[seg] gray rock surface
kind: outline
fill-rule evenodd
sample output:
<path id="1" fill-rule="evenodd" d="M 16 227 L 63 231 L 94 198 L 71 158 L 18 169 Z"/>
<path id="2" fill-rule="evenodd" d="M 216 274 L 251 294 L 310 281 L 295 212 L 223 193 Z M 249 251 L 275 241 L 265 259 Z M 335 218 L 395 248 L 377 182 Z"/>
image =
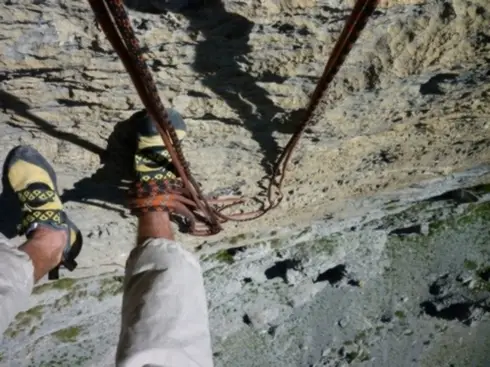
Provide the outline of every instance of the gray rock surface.
<path id="1" fill-rule="evenodd" d="M 204 268 L 217 366 L 488 366 L 487 268 L 488 264 L 488 194 L 481 184 L 489 182 L 490 52 L 490 10 L 488 0 L 416 1 L 385 0 L 381 5 L 340 71 L 294 155 L 285 184 L 286 198 L 280 207 L 257 221 L 226 224 L 224 233 L 208 239 L 177 235 L 185 245 L 196 248 Z M 118 283 L 134 237 L 135 222 L 124 207 L 124 190 L 131 165 L 132 130 L 130 117 L 142 106 L 118 58 L 96 26 L 87 2 L 58 0 L 35 1 L 19 0 L 0 3 L 0 157 L 17 144 L 32 144 L 55 164 L 67 209 L 87 238 L 78 272 L 56 283 L 43 283 L 0 344 L 0 366 L 111 365 L 117 336 L 120 298 Z M 164 102 L 182 112 L 191 131 L 183 146 L 193 172 L 207 193 L 235 189 L 249 196 L 257 195 L 267 167 L 290 136 L 348 14 L 353 1 L 271 0 L 257 2 L 228 0 L 190 9 L 180 2 L 128 1 L 131 17 L 157 81 Z M 16 210 L 8 197 L 1 195 L 0 231 L 16 243 L 23 239 L 15 237 Z"/>
<path id="2" fill-rule="evenodd" d="M 207 290 L 216 366 L 486 366 L 490 357 L 486 336 L 490 331 L 490 271 L 488 246 L 490 213 L 489 185 L 457 190 L 397 209 L 385 208 L 385 216 L 377 219 L 365 217 L 335 229 L 320 223 L 295 232 L 272 233 L 269 239 L 256 238 L 250 246 L 243 245 L 249 238 L 241 236 L 230 240 L 236 247 L 201 257 Z M 66 278 L 36 286 L 30 305 L 17 317 L 5 334 L 1 359 L 6 366 L 111 366 L 119 328 L 122 270 L 81 278 Z"/>

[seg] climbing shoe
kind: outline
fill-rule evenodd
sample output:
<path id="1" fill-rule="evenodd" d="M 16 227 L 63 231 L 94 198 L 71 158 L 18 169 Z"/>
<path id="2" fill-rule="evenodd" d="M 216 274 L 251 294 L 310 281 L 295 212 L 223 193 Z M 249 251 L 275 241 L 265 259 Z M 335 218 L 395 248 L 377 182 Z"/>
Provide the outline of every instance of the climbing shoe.
<path id="1" fill-rule="evenodd" d="M 49 273 L 49 279 L 57 279 L 59 276 L 58 272 L 61 265 L 73 272 L 77 265 L 75 259 L 78 255 L 82 247 L 83 239 L 80 231 L 67 216 L 63 209 L 63 205 L 60 199 L 57 186 L 56 175 L 52 167 L 38 151 L 28 146 L 18 146 L 9 153 L 5 163 L 4 172 L 8 183 L 18 199 L 22 213 L 21 222 L 18 227 L 18 233 L 29 238 L 36 228 L 43 227 L 67 231 L 67 243 L 63 252 L 61 263 Z"/>
<path id="2" fill-rule="evenodd" d="M 169 153 L 160 134 L 152 121 L 150 116 L 144 110 L 139 112 L 133 117 L 137 126 L 137 136 L 136 149 L 134 160 L 135 179 L 128 191 L 129 203 L 129 207 L 131 214 L 136 215 L 150 211 L 167 211 L 169 202 L 173 193 L 179 192 L 182 183 L 179 177 L 176 168 L 173 164 Z M 186 125 L 179 113 L 171 109 L 167 109 L 170 124 L 174 127 L 179 141 L 182 141 L 186 134 Z"/>
<path id="3" fill-rule="evenodd" d="M 137 146 L 134 161 L 134 165 L 136 176 L 136 181 L 143 182 L 147 182 L 151 180 L 160 181 L 177 179 L 178 174 L 174 165 L 172 164 L 170 155 L 164 144 L 163 140 L 155 125 L 152 121 L 150 116 L 144 110 L 139 112 L 135 119 L 138 125 Z M 170 123 L 174 127 L 179 141 L 182 141 L 186 134 L 186 125 L 179 113 L 172 109 L 167 109 Z"/>

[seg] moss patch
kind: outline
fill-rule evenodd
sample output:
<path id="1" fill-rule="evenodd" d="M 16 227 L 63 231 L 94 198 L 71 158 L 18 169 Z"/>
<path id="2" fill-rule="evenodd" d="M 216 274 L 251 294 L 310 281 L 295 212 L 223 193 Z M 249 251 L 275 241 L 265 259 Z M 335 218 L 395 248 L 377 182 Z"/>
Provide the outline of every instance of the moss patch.
<path id="1" fill-rule="evenodd" d="M 219 261 L 228 264 L 233 264 L 235 260 L 234 259 L 233 254 L 232 256 L 228 250 L 223 250 L 216 253 L 215 258 Z"/>
<path id="2" fill-rule="evenodd" d="M 36 367 L 56 367 L 54 366 L 62 367 L 67 366 L 74 367 L 83 366 L 92 359 L 91 352 L 93 352 L 93 348 L 91 348 L 88 353 L 83 355 L 79 354 L 72 354 L 70 355 L 66 352 L 61 353 L 59 352 L 51 356 L 49 360 L 39 361 L 31 361 L 29 366 Z"/>
<path id="3" fill-rule="evenodd" d="M 393 243 L 405 246 L 408 244 L 413 248 L 417 248 L 424 251 L 429 249 L 435 239 L 441 236 L 445 236 L 451 231 L 459 233 L 467 227 L 483 223 L 485 224 L 490 222 L 490 202 L 483 203 L 459 204 L 464 206 L 464 210 L 462 213 L 445 215 L 426 207 L 422 208 L 415 206 L 409 209 L 413 216 L 407 216 L 408 211 L 403 213 L 402 216 L 405 220 L 415 218 L 418 212 L 413 212 L 413 208 L 416 207 L 420 210 L 427 210 L 434 213 L 433 217 L 436 218 L 439 216 L 445 219 L 436 220 L 429 222 L 429 234 L 423 235 L 402 237 L 391 240 Z M 477 265 L 474 261 L 469 260 L 465 260 L 464 267 L 469 270 L 474 270 Z M 395 217 L 390 218 L 396 221 Z"/>
<path id="4" fill-rule="evenodd" d="M 341 233 L 335 233 L 328 236 L 322 237 L 317 238 L 313 240 L 302 242 L 296 246 L 304 246 L 309 249 L 314 253 L 319 254 L 326 254 L 331 257 L 334 254 L 335 250 L 340 244 L 340 242 L 342 235 Z"/>
<path id="5" fill-rule="evenodd" d="M 69 365 L 73 367 L 78 366 L 82 366 L 87 362 L 91 360 L 91 358 L 87 356 L 80 356 L 76 357 L 72 357 L 69 359 L 66 357 L 49 361 L 47 362 L 42 362 L 42 364 L 38 367 L 50 367 L 57 366 L 61 367 Z"/>
<path id="6" fill-rule="evenodd" d="M 123 284 L 124 276 L 114 276 L 112 277 L 105 278 L 100 281 L 100 289 L 97 298 L 100 301 L 109 297 L 114 296 L 123 292 Z M 85 294 L 80 294 L 79 296 L 83 297 L 86 295 L 86 291 Z"/>
<path id="7" fill-rule="evenodd" d="M 228 239 L 228 242 L 233 245 L 234 245 L 246 239 L 246 234 L 239 234 L 235 236 Z"/>
<path id="8" fill-rule="evenodd" d="M 14 338 L 21 332 L 34 329 L 36 326 L 33 327 L 33 322 L 40 321 L 42 318 L 44 310 L 44 305 L 38 305 L 26 311 L 17 314 L 14 321 L 5 332 L 6 337 Z"/>
<path id="9" fill-rule="evenodd" d="M 394 314 L 397 318 L 401 319 L 405 319 L 406 318 L 406 314 L 402 311 L 400 310 L 398 310 L 394 312 Z"/>
<path id="10" fill-rule="evenodd" d="M 447 225 L 446 221 L 442 220 L 440 221 L 435 221 L 430 223 L 429 226 L 429 235 L 435 235 L 446 229 L 447 229 Z"/>
<path id="11" fill-rule="evenodd" d="M 483 291 L 486 292 L 490 292 L 490 266 L 481 266 L 476 269 L 475 273 L 475 277 L 474 281 L 472 285 L 472 290 L 479 292 Z"/>
<path id="12" fill-rule="evenodd" d="M 74 326 L 63 329 L 53 333 L 51 335 L 60 341 L 66 343 L 71 343 L 76 342 L 76 341 L 82 330 L 82 328 L 78 326 Z"/>
<path id="13" fill-rule="evenodd" d="M 490 184 L 484 184 L 476 186 L 472 190 L 482 194 L 490 193 Z"/>
<path id="14" fill-rule="evenodd" d="M 11 338 L 11 339 L 15 338 L 18 334 L 19 332 L 15 327 L 9 326 L 4 333 L 5 336 Z"/>
<path id="15" fill-rule="evenodd" d="M 466 212 L 466 216 L 465 216 L 460 219 L 469 219 L 473 221 L 478 220 L 490 221 L 490 202 L 484 202 L 486 203 L 471 204 L 469 205 L 467 210 Z"/>
<path id="16" fill-rule="evenodd" d="M 123 292 L 123 276 L 113 276 L 104 278 L 99 281 L 99 288 L 94 292 L 89 292 L 83 284 L 77 284 L 71 288 L 71 290 L 55 301 L 53 305 L 55 309 L 59 310 L 71 306 L 75 300 L 83 299 L 89 296 L 97 298 L 99 302 L 109 297 L 114 296 Z"/>
<path id="17" fill-rule="evenodd" d="M 447 227 L 454 228 L 458 226 L 463 226 L 480 223 L 486 223 L 490 222 L 490 202 L 484 202 L 486 203 L 469 204 L 463 214 L 447 219 L 444 224 L 446 229 Z"/>
<path id="18" fill-rule="evenodd" d="M 362 362 L 367 361 L 371 359 L 369 352 L 366 347 L 366 340 L 370 337 L 367 330 L 363 330 L 358 332 L 354 339 L 344 342 L 343 346 L 340 350 L 338 355 L 342 356 L 349 365 L 357 361 Z"/>
<path id="19" fill-rule="evenodd" d="M 59 311 L 63 309 L 72 305 L 72 303 L 75 299 L 74 294 L 70 292 L 57 299 L 53 304 L 53 307 L 57 310 Z"/>
<path id="20" fill-rule="evenodd" d="M 281 242 L 282 241 L 278 238 L 275 238 L 271 239 L 271 247 L 276 248 L 280 246 Z"/>
<path id="21" fill-rule="evenodd" d="M 476 262 L 471 260 L 465 259 L 464 261 L 464 265 L 465 269 L 470 270 L 476 270 L 478 266 Z"/>
<path id="22" fill-rule="evenodd" d="M 37 318 L 39 319 L 41 318 L 43 314 L 44 306 L 42 305 L 38 305 L 26 311 L 18 313 L 15 319 L 19 321 L 27 319 Z"/>
<path id="23" fill-rule="evenodd" d="M 34 288 L 32 293 L 35 294 L 41 294 L 47 291 L 52 290 L 67 290 L 72 289 L 72 288 L 77 281 L 76 279 L 70 278 L 63 278 L 58 280 L 51 282 L 43 284 Z"/>

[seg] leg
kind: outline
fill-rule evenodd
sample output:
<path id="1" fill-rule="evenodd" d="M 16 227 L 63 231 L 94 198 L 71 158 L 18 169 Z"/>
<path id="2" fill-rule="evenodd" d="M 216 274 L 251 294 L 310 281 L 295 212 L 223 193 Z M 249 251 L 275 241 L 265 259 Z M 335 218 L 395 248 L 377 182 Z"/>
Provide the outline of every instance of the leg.
<path id="1" fill-rule="evenodd" d="M 196 258 L 174 241 L 168 212 L 149 212 L 139 215 L 137 246 L 132 251 L 127 262 L 123 297 L 121 330 L 115 365 L 123 367 L 161 366 L 170 367 L 213 367 L 206 297 L 200 265 Z M 163 166 L 149 165 L 141 168 L 142 157 L 136 159 L 137 177 L 151 173 L 150 167 L 161 175 L 166 173 Z M 155 141 L 158 146 L 163 147 L 161 139 Z M 146 127 L 151 129 L 152 123 L 147 120 Z M 140 135 L 139 147 L 142 140 Z"/>
<path id="2" fill-rule="evenodd" d="M 17 195 L 22 213 L 22 221 L 19 227 L 19 234 L 27 236 L 27 241 L 17 249 L 12 247 L 5 241 L 0 241 L 0 315 L 0 335 L 3 333 L 15 316 L 27 302 L 35 282 L 36 282 L 61 264 L 73 270 L 76 265 L 74 261 L 81 248 L 81 234 L 69 220 L 65 213 L 57 192 L 55 175 L 49 163 L 36 151 L 29 147 L 20 146 L 12 150 L 6 160 L 4 170 L 6 185 Z"/>
<path id="3" fill-rule="evenodd" d="M 54 230 L 46 228 L 39 228 L 33 232 L 31 238 L 18 249 L 11 247 L 5 242 L 0 242 L 0 312 L 2 316 L 0 319 L 0 336 L 5 331 L 22 306 L 26 304 L 31 293 L 34 283 L 43 277 L 60 263 L 62 257 L 63 249 L 66 243 L 66 234 L 62 231 Z"/>

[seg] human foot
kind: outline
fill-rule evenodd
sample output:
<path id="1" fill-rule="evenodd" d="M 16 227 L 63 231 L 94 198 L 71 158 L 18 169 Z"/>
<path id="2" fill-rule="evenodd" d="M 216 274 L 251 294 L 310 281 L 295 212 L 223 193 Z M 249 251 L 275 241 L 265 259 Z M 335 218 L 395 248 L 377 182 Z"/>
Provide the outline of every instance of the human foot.
<path id="1" fill-rule="evenodd" d="M 167 203 L 171 192 L 176 193 L 181 187 L 181 182 L 176 169 L 172 162 L 168 151 L 159 132 L 148 114 L 143 110 L 135 116 L 138 125 L 137 142 L 136 152 L 134 158 L 135 180 L 129 191 L 130 200 L 129 205 L 132 214 L 139 216 L 143 213 L 158 211 L 168 211 Z M 186 136 L 186 125 L 179 113 L 172 109 L 168 109 L 169 121 L 176 131 L 177 136 L 180 142 Z"/>
<path id="2" fill-rule="evenodd" d="M 142 182 L 147 182 L 150 180 L 173 180 L 177 178 L 178 174 L 173 164 L 169 153 L 158 130 L 148 114 L 143 109 L 136 118 L 138 122 L 137 148 L 134 159 L 134 167 L 136 174 L 136 180 Z M 179 113 L 172 109 L 167 109 L 170 123 L 175 128 L 179 142 L 183 140 L 187 131 L 186 125 Z"/>
<path id="3" fill-rule="evenodd" d="M 49 273 L 49 279 L 59 278 L 58 271 L 61 265 L 73 272 L 77 265 L 75 259 L 81 251 L 83 239 L 79 230 L 67 216 L 63 209 L 63 205 L 59 197 L 55 173 L 52 167 L 42 155 L 33 148 L 28 146 L 18 146 L 9 153 L 4 166 L 4 174 L 8 179 L 7 181 L 17 197 L 21 208 L 22 218 L 18 228 L 19 235 L 25 235 L 28 239 L 32 238 L 39 229 L 46 229 L 50 232 L 55 231 L 64 232 L 62 237 L 65 241 L 58 264 L 53 267 Z M 47 247 L 46 251 L 54 250 Z M 45 246 L 54 246 L 50 244 Z"/>

